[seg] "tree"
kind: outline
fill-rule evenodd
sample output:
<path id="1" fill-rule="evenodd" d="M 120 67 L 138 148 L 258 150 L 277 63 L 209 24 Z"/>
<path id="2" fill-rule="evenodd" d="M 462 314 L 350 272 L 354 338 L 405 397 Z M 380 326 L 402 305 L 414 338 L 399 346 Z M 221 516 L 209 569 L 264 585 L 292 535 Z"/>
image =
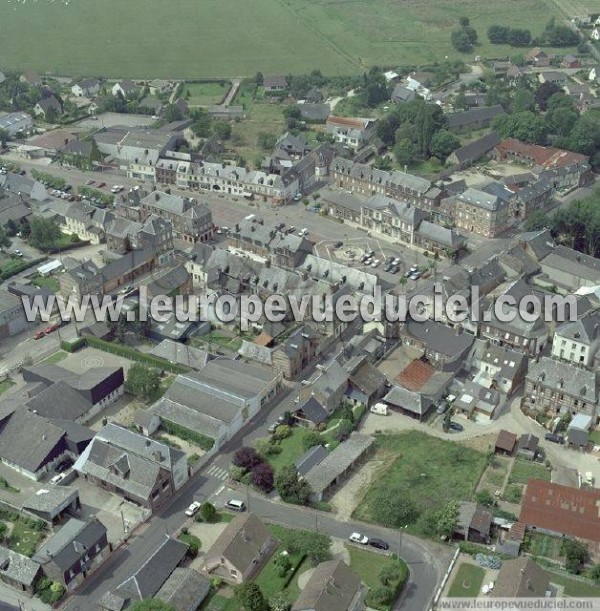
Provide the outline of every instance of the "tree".
<path id="1" fill-rule="evenodd" d="M 473 44 L 469 35 L 465 30 L 465 28 L 461 28 L 453 31 L 451 35 L 451 42 L 454 48 L 458 51 L 462 53 L 467 53 L 471 52 L 473 48 Z"/>
<path id="2" fill-rule="evenodd" d="M 173 104 L 167 105 L 162 114 L 162 119 L 167 123 L 183 120 L 183 115 L 179 107 Z"/>
<path id="3" fill-rule="evenodd" d="M 264 81 L 264 77 L 263 73 L 259 71 L 260 72 L 257 72 L 255 77 L 255 81 L 258 86 L 262 86 Z"/>
<path id="4" fill-rule="evenodd" d="M 391 602 L 394 595 L 394 591 L 392 588 L 385 586 L 381 586 L 376 588 L 375 588 L 369 592 L 369 600 L 373 601 L 376 605 L 381 606 L 389 604 Z"/>
<path id="5" fill-rule="evenodd" d="M 0 129 L 0 148 L 5 148 L 7 143 L 9 139 L 9 132 L 4 129 Z"/>
<path id="6" fill-rule="evenodd" d="M 251 447 L 244 446 L 235 452 L 232 462 L 235 466 L 243 468 L 247 470 L 251 470 L 257 465 L 262 463 L 263 459 L 257 451 Z"/>
<path id="7" fill-rule="evenodd" d="M 286 537 L 284 542 L 290 552 L 307 556 L 312 563 L 316 565 L 331 558 L 331 548 L 332 542 L 331 537 L 325 534 L 304 530 L 293 530 Z"/>
<path id="8" fill-rule="evenodd" d="M 493 44 L 507 44 L 509 40 L 510 28 L 506 26 L 493 25 L 488 28 L 487 34 L 489 41 Z"/>
<path id="9" fill-rule="evenodd" d="M 561 552 L 565 557 L 565 567 L 568 572 L 576 574 L 580 573 L 584 565 L 589 561 L 590 557 L 588 546 L 583 542 L 576 540 L 564 540 L 562 545 Z"/>
<path id="10" fill-rule="evenodd" d="M 46 251 L 53 249 L 58 242 L 62 234 L 58 224 L 52 219 L 34 216 L 30 222 L 31 229 L 30 240 L 31 245 L 41 250 Z"/>
<path id="11" fill-rule="evenodd" d="M 257 143 L 260 148 L 265 151 L 268 151 L 274 148 L 278 137 L 274 134 L 262 131 L 258 133 L 257 139 Z"/>
<path id="12" fill-rule="evenodd" d="M 581 37 L 576 31 L 565 25 L 556 25 L 545 32 L 545 37 L 548 44 L 555 47 L 568 46 L 577 46 L 581 41 Z"/>
<path id="13" fill-rule="evenodd" d="M 11 242 L 4 228 L 5 227 L 0 226 L 0 247 L 4 248 L 8 248 L 11 244 Z"/>
<path id="14" fill-rule="evenodd" d="M 529 90 L 523 87 L 517 88 L 517 90 L 513 98 L 512 103 L 512 111 L 515 113 L 529 111 L 533 111 L 535 108 L 535 98 L 533 93 Z"/>
<path id="15" fill-rule="evenodd" d="M 256 488 L 268 494 L 274 489 L 274 473 L 272 467 L 267 463 L 260 463 L 253 467 L 251 474 L 251 481 Z"/>
<path id="16" fill-rule="evenodd" d="M 463 16 L 459 18 L 459 24 L 463 27 L 470 26 L 470 20 L 468 17 L 464 16 Z"/>
<path id="17" fill-rule="evenodd" d="M 163 602 L 162 600 L 154 598 L 156 599 L 148 599 L 136 602 L 129 607 L 130 611 L 176 611 L 176 608 L 172 604 Z"/>
<path id="18" fill-rule="evenodd" d="M 217 516 L 217 511 L 213 504 L 206 502 L 201 505 L 200 514 L 204 522 L 210 523 L 215 521 Z"/>
<path id="19" fill-rule="evenodd" d="M 372 505 L 373 509 L 373 516 L 375 520 L 386 526 L 394 528 L 401 528 L 416 521 L 420 511 L 410 496 L 406 488 L 397 486 L 398 487 L 384 488 L 377 492 L 374 496 Z"/>
<path id="20" fill-rule="evenodd" d="M 473 46 L 477 43 L 478 39 L 478 35 L 476 31 L 473 27 L 467 25 L 463 27 L 463 30 L 467 35 L 472 46 Z"/>
<path id="21" fill-rule="evenodd" d="M 384 586 L 389 586 L 393 582 L 399 579 L 400 575 L 400 566 L 396 563 L 387 563 L 382 566 L 379 573 L 379 579 Z"/>
<path id="22" fill-rule="evenodd" d="M 540 210 L 532 212 L 526 220 L 524 226 L 526 231 L 537 231 L 551 226 L 551 222 L 547 214 Z"/>
<path id="23" fill-rule="evenodd" d="M 508 39 L 508 43 L 513 46 L 528 46 L 531 42 L 531 31 L 524 29 L 511 29 L 509 33 Z"/>
<path id="24" fill-rule="evenodd" d="M 307 505 L 310 499 L 311 491 L 309 484 L 304 480 L 300 480 L 296 468 L 290 464 L 279 469 L 275 478 L 275 487 L 283 501 L 303 505 Z"/>
<path id="25" fill-rule="evenodd" d="M 459 506 L 457 501 L 451 501 L 442 509 L 436 514 L 436 532 L 441 536 L 443 536 L 449 539 L 451 537 L 455 527 L 458 514 Z"/>
<path id="26" fill-rule="evenodd" d="M 548 101 L 553 95 L 557 93 L 562 92 L 561 88 L 555 83 L 547 81 L 549 82 L 542 83 L 536 90 L 535 95 L 535 103 L 539 106 L 540 110 L 545 111 L 547 110 L 547 105 Z"/>
<path id="27" fill-rule="evenodd" d="M 460 147 L 460 141 L 454 134 L 446 130 L 439 130 L 433 137 L 431 143 L 431 154 L 441 160 L 445 160 L 452 152 Z"/>
<path id="28" fill-rule="evenodd" d="M 6 232 L 9 237 L 12 237 L 16 235 L 19 231 L 19 229 L 16 223 L 13 219 L 9 219 L 5 226 Z"/>
<path id="29" fill-rule="evenodd" d="M 128 371 L 125 387 L 128 393 L 140 398 L 150 399 L 155 397 L 160 388 L 160 373 L 157 369 L 149 367 L 142 363 L 137 362 L 132 365 Z"/>
<path id="30" fill-rule="evenodd" d="M 221 140 L 226 140 L 230 138 L 232 133 L 232 128 L 230 123 L 226 121 L 215 121 L 212 126 L 212 132 L 215 137 Z"/>
<path id="31" fill-rule="evenodd" d="M 393 152 L 397 162 L 402 166 L 410 166 L 415 161 L 417 154 L 416 147 L 407 139 L 401 139 L 394 147 Z"/>
<path id="32" fill-rule="evenodd" d="M 548 130 L 544 117 L 539 116 L 529 111 L 507 115 L 503 115 L 495 118 L 492 123 L 492 128 L 498 132 L 502 138 L 507 138 L 511 137 L 528 142 L 538 144 L 545 144 Z"/>
<path id="33" fill-rule="evenodd" d="M 292 567 L 292 563 L 287 555 L 278 555 L 274 562 L 276 569 L 277 576 L 281 578 L 285 577 L 286 575 Z"/>
<path id="34" fill-rule="evenodd" d="M 467 101 L 465 93 L 461 91 L 456 96 L 454 100 L 453 105 L 456 110 L 466 110 L 468 107 Z"/>
<path id="35" fill-rule="evenodd" d="M 316 431 L 309 431 L 302 437 L 302 445 L 304 450 L 308 450 L 313 447 L 318 445 L 322 445 L 324 440 L 320 433 Z"/>
<path id="36" fill-rule="evenodd" d="M 291 436 L 292 432 L 291 425 L 282 424 L 277 426 L 273 434 L 273 440 L 280 441 L 287 438 L 287 437 Z"/>
<path id="37" fill-rule="evenodd" d="M 291 607 L 291 603 L 289 602 L 285 593 L 281 591 L 279 591 L 270 598 L 268 602 L 269 611 L 289 611 Z"/>
<path id="38" fill-rule="evenodd" d="M 245 611 L 264 611 L 265 603 L 264 596 L 259 586 L 256 583 L 249 582 L 236 586 L 234 590 L 237 601 L 241 604 Z"/>
<path id="39" fill-rule="evenodd" d="M 593 566 L 588 572 L 589 577 L 593 580 L 597 582 L 597 583 L 600 582 L 600 563 L 598 563 L 593 565 Z"/>

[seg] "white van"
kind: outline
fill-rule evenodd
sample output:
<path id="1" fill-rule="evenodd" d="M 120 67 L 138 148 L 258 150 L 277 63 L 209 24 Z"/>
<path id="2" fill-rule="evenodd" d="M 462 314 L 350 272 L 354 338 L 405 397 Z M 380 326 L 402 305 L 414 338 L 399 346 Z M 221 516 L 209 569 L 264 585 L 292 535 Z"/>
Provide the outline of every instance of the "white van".
<path id="1" fill-rule="evenodd" d="M 244 512 L 246 509 L 245 503 L 242 501 L 234 499 L 231 499 L 225 503 L 225 507 L 233 511 L 240 512 Z"/>
<path id="2" fill-rule="evenodd" d="M 255 219 L 256 215 L 254 214 L 250 214 L 245 217 L 246 222 L 247 221 L 251 221 Z"/>
<path id="3" fill-rule="evenodd" d="M 388 406 L 384 403 L 376 403 L 376 404 L 370 407 L 370 412 L 374 414 L 386 416 L 388 415 Z"/>

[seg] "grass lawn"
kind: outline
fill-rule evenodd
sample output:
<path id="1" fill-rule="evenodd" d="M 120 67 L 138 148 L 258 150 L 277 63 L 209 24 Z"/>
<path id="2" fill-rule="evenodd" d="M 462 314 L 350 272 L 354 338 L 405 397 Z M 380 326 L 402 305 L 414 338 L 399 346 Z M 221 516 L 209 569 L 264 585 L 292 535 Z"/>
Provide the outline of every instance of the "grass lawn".
<path id="1" fill-rule="evenodd" d="M 265 597 L 268 599 L 278 592 L 284 590 L 284 586 L 289 577 L 290 573 L 286 574 L 284 577 L 280 577 L 277 572 L 277 568 L 275 562 L 283 550 L 285 550 L 285 546 L 282 543 L 275 551 L 269 560 L 255 580 L 261 589 Z M 290 572 L 294 570 L 299 565 L 302 560 L 302 556 L 298 554 L 289 554 L 288 557 L 292 565 Z M 288 599 L 293 602 L 291 598 Z"/>
<path id="2" fill-rule="evenodd" d="M 600 430 L 595 430 L 590 433 L 588 437 L 589 441 L 593 443 L 593 444 L 600 445 Z"/>
<path id="3" fill-rule="evenodd" d="M 559 538 L 536 532 L 532 532 L 529 536 L 530 536 L 528 547 L 530 553 L 535 556 L 541 556 L 557 560 L 561 557 L 562 540 Z"/>
<path id="4" fill-rule="evenodd" d="M 526 484 L 531 479 L 539 479 L 547 481 L 550 481 L 550 470 L 538 463 L 517 459 L 514 464 L 513 468 L 509 477 L 509 484 Z"/>
<path id="5" fill-rule="evenodd" d="M 466 597 L 464 598 L 476 597 L 479 593 L 482 586 L 485 575 L 485 569 L 469 564 L 461 564 L 448 591 L 448 597 Z"/>
<path id="6" fill-rule="evenodd" d="M 569 597 L 583 597 L 600 598 L 600 587 L 596 586 L 592 583 L 588 581 L 580 581 L 567 575 L 559 575 L 553 572 L 548 572 L 550 578 L 550 582 L 564 587 L 564 594 Z"/>
<path id="7" fill-rule="evenodd" d="M 183 92 L 182 97 L 187 101 L 190 106 L 209 106 L 218 104 L 223 100 L 230 88 L 231 84 L 225 80 L 220 82 L 186 83 Z"/>
<path id="8" fill-rule="evenodd" d="M 199 538 L 189 533 L 181 533 L 178 537 L 179 540 L 191 546 L 196 546 L 199 551 L 201 548 L 201 542 Z"/>
<path id="9" fill-rule="evenodd" d="M 18 520 L 13 523 L 13 528 L 10 535 L 8 547 L 11 549 L 29 557 L 33 556 L 39 544 L 45 537 L 45 533 L 42 531 L 38 531 L 33 529 L 28 525 Z"/>
<path id="10" fill-rule="evenodd" d="M 379 576 L 382 566 L 393 563 L 398 565 L 400 570 L 399 579 L 389 584 L 395 591 L 407 579 L 408 573 L 408 567 L 402 560 L 395 561 L 388 557 L 351 546 L 347 546 L 350 557 L 350 565 L 360 578 L 363 583 L 368 586 L 371 591 L 382 586 Z M 383 609 L 390 606 L 381 607 L 371 602 L 368 606 L 372 608 Z M 367 595 L 367 604 L 369 602 Z"/>
<path id="11" fill-rule="evenodd" d="M 7 379 L 0 382 L 0 395 L 10 389 L 14 384 L 13 380 Z"/>
<path id="12" fill-rule="evenodd" d="M 278 136 L 284 131 L 285 125 L 283 114 L 284 104 L 254 103 L 250 108 L 248 117 L 238 123 L 233 123 L 233 136 L 228 146 L 244 157 L 248 163 L 254 164 L 257 157 L 263 157 L 268 153 L 260 148 L 257 141 L 259 133 L 264 132 Z M 244 103 L 245 98 L 241 96 L 235 103 Z"/>
<path id="13" fill-rule="evenodd" d="M 41 361 L 44 363 L 51 364 L 55 364 L 63 360 L 69 356 L 70 355 L 66 351 L 60 350 Z"/>
<path id="14" fill-rule="evenodd" d="M 43 287 L 47 288 L 56 294 L 59 290 L 59 282 L 55 277 L 51 276 L 45 277 L 40 276 L 32 280 L 33 284 L 39 287 Z"/>
<path id="15" fill-rule="evenodd" d="M 456 443 L 436 438 L 420 432 L 408 431 L 403 433 L 378 435 L 375 442 L 376 454 L 373 459 L 382 463 L 380 469 L 354 513 L 354 517 L 368 521 L 373 521 L 373 501 L 380 492 L 395 488 L 410 490 L 410 496 L 421 510 L 439 508 L 453 500 L 468 500 L 473 497 L 474 489 L 486 462 L 484 454 Z"/>
<path id="16" fill-rule="evenodd" d="M 281 467 L 294 464 L 297 459 L 306 451 L 303 445 L 303 440 L 309 431 L 305 428 L 300 426 L 292 427 L 292 434 L 288 437 L 280 442 L 282 450 L 279 454 L 273 454 L 267 457 L 269 462 L 275 471 L 279 470 Z"/>

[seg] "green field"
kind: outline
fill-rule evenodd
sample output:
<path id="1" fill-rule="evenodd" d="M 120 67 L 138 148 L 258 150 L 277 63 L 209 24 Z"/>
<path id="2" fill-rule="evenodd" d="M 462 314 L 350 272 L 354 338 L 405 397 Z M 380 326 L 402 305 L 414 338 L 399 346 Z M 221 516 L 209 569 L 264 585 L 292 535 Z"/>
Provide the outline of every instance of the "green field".
<path id="1" fill-rule="evenodd" d="M 506 0 L 500 3 L 481 0 L 341 0 L 174 0 L 168 2 L 153 0 L 61 0 L 54 2 L 0 2 L 0 22 L 3 26 L 0 47 L 3 69 L 48 71 L 72 76 L 95 75 L 140 78 L 155 77 L 192 78 L 250 76 L 256 73 L 299 73 L 318 68 L 325 74 L 347 74 L 361 72 L 369 65 L 415 65 L 459 56 L 450 45 L 450 35 L 460 16 L 467 15 L 478 32 L 481 43 L 471 55 L 498 57 L 518 53 L 517 49 L 487 44 L 486 30 L 492 24 L 529 28 L 534 36 L 539 34 L 549 18 L 580 7 L 581 2 L 573 0 Z"/>

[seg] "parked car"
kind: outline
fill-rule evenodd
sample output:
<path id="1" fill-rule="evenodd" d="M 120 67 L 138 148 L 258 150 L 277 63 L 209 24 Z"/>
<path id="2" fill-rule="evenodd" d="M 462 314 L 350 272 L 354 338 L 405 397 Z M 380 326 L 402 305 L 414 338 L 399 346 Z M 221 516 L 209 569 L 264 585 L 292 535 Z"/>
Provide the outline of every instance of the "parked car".
<path id="1" fill-rule="evenodd" d="M 33 337 L 36 340 L 42 339 L 46 334 L 45 333 L 43 330 L 40 330 L 35 333 Z"/>
<path id="2" fill-rule="evenodd" d="M 50 482 L 54 485 L 56 485 L 66 478 L 66 474 L 64 473 L 60 473 L 51 478 Z"/>
<path id="3" fill-rule="evenodd" d="M 353 532 L 349 537 L 349 539 L 351 542 L 363 545 L 367 545 L 369 542 L 369 538 L 365 535 L 361 534 L 357 532 Z"/>
<path id="4" fill-rule="evenodd" d="M 105 182 L 101 182 L 96 186 L 99 188 L 103 188 L 107 185 L 106 184 Z"/>
<path id="5" fill-rule="evenodd" d="M 20 258 L 24 257 L 23 256 L 23 252 L 19 249 L 14 249 L 12 254 L 17 257 Z"/>
<path id="6" fill-rule="evenodd" d="M 383 271 L 386 272 L 391 272 L 392 268 L 393 268 L 393 264 L 392 263 L 388 263 L 384 266 Z"/>
<path id="7" fill-rule="evenodd" d="M 54 323 L 50 325 L 44 330 L 44 333 L 47 335 L 52 333 L 58 329 L 59 327 L 57 323 Z"/>
<path id="8" fill-rule="evenodd" d="M 412 273 L 413 273 L 417 272 L 419 268 L 418 265 L 413 265 L 410 269 L 409 271 Z"/>
<path id="9" fill-rule="evenodd" d="M 88 179 L 90 180 L 87 180 L 85 184 L 88 186 L 90 186 L 96 183 L 95 182 L 93 179 Z"/>
<path id="10" fill-rule="evenodd" d="M 124 295 L 131 292 L 132 291 L 134 287 L 132 285 L 128 285 L 124 287 L 120 291 L 119 290 L 120 294 Z"/>
<path id="11" fill-rule="evenodd" d="M 55 469 L 57 473 L 62 473 L 66 471 L 74 464 L 72 460 L 68 459 L 66 459 L 57 465 Z"/>
<path id="12" fill-rule="evenodd" d="M 268 430 L 269 433 L 274 433 L 278 426 L 282 423 L 276 422 L 269 425 Z"/>
<path id="13" fill-rule="evenodd" d="M 453 421 L 449 423 L 448 428 L 453 431 L 457 432 L 461 432 L 464 431 L 464 427 L 460 424 Z"/>
<path id="14" fill-rule="evenodd" d="M 377 549 L 384 550 L 389 550 L 390 546 L 387 542 L 381 539 L 377 538 L 371 538 L 369 541 L 369 545 Z"/>
<path id="15" fill-rule="evenodd" d="M 245 503 L 243 501 L 235 499 L 231 499 L 225 503 L 225 507 L 233 511 L 240 512 L 244 512 L 246 509 Z"/>
<path id="16" fill-rule="evenodd" d="M 296 227 L 292 225 L 287 230 L 287 234 L 291 234 L 295 232 L 296 228 Z"/>
<path id="17" fill-rule="evenodd" d="M 285 227 L 285 223 L 281 222 L 277 224 L 276 223 L 275 229 L 279 231 L 280 231 Z"/>
<path id="18" fill-rule="evenodd" d="M 301 229 L 298 235 L 300 236 L 298 237 L 305 237 L 307 234 L 308 236 L 309 230 L 306 228 L 302 228 L 304 229 Z"/>
<path id="19" fill-rule="evenodd" d="M 198 501 L 194 501 L 185 511 L 185 515 L 189 517 L 193 517 L 199 510 L 202 504 Z"/>
<path id="20" fill-rule="evenodd" d="M 439 415 L 445 413 L 449 406 L 447 402 L 443 399 L 438 402 L 436 411 Z"/>
<path id="21" fill-rule="evenodd" d="M 394 264 L 390 270 L 391 275 L 392 274 L 396 274 L 399 273 L 400 269 L 398 265 L 396 264 Z"/>
<path id="22" fill-rule="evenodd" d="M 564 442 L 564 438 L 562 435 L 553 433 L 547 433 L 545 436 L 545 440 L 548 441 L 559 444 L 563 444 Z"/>
<path id="23" fill-rule="evenodd" d="M 378 259 L 376 259 L 369 265 L 373 268 L 375 268 L 379 266 L 380 262 Z"/>
<path id="24" fill-rule="evenodd" d="M 300 193 L 296 193 L 293 198 L 293 200 L 297 202 L 301 200 L 302 198 L 302 194 Z"/>
<path id="25" fill-rule="evenodd" d="M 342 247 L 343 246 L 343 242 L 342 241 L 338 241 L 334 243 L 333 248 L 337 249 Z"/>

